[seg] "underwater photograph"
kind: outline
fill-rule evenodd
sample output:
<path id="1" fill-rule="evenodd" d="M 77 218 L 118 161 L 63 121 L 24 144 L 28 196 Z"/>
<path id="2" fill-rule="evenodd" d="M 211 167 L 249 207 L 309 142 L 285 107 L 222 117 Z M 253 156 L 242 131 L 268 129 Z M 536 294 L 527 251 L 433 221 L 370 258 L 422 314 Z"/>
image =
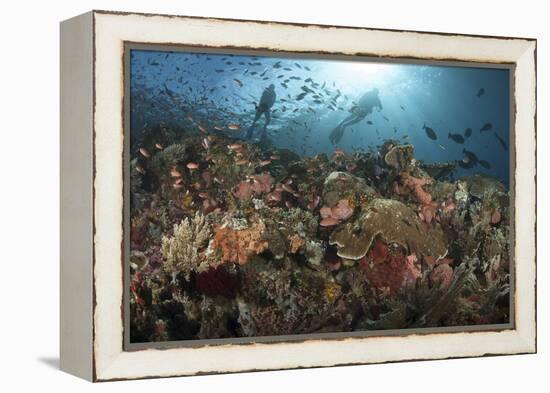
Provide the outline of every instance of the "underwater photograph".
<path id="1" fill-rule="evenodd" d="M 134 47 L 126 50 L 125 105 L 126 181 L 125 185 L 126 289 L 128 342 L 143 343 L 321 334 L 387 332 L 405 329 L 416 333 L 435 328 L 494 329 L 509 327 L 513 310 L 511 289 L 513 284 L 511 180 L 511 67 L 444 62 L 384 61 L 363 57 L 320 57 L 279 53 L 256 54 L 214 50 Z"/>

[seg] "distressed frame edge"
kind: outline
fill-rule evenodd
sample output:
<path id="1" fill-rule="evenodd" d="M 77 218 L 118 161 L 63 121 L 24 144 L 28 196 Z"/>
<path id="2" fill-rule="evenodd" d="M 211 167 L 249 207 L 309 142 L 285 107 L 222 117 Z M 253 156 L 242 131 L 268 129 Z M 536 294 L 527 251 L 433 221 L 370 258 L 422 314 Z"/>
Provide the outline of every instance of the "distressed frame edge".
<path id="1" fill-rule="evenodd" d="M 516 333 L 514 338 L 521 348 L 516 348 L 516 350 L 509 353 L 498 352 L 492 353 L 483 353 L 452 356 L 430 356 L 423 358 L 400 358 L 397 360 L 379 361 L 369 361 L 357 363 L 345 363 L 348 364 L 362 364 L 401 361 L 420 360 L 439 359 L 453 357 L 462 357 L 483 356 L 507 354 L 532 353 L 536 352 L 536 313 L 534 309 L 532 317 L 534 324 L 531 330 L 527 331 L 521 326 L 517 326 Z M 532 96 L 533 88 L 536 92 L 536 40 L 530 39 L 525 39 L 525 54 L 530 57 L 531 61 L 527 66 L 534 65 L 534 76 L 533 74 L 534 86 L 527 86 L 528 94 L 532 100 L 534 116 L 533 126 L 528 131 L 533 135 L 535 143 L 534 148 L 536 154 L 536 96 Z M 116 369 L 118 365 L 119 361 L 126 361 L 120 357 L 115 357 L 109 367 L 101 369 L 98 375 L 94 375 L 94 380 L 100 381 L 109 380 L 161 377 L 184 375 L 195 375 L 204 373 L 200 371 L 191 373 L 179 372 L 166 374 L 162 373 L 153 375 L 133 376 L 123 376 L 109 375 L 108 369 L 112 366 Z M 253 369 L 239 370 L 213 371 L 205 373 L 237 372 L 248 371 L 254 371 Z M 342 364 L 334 363 L 336 364 L 316 365 L 307 365 L 303 367 L 315 367 L 336 366 Z M 532 218 L 534 225 L 532 234 L 536 236 L 536 213 Z M 294 368 L 300 368 L 303 366 L 288 366 L 290 367 L 268 368 L 264 370 Z M 534 271 L 533 281 L 536 286 L 536 265 L 531 267 Z M 530 301 L 535 302 L 537 297 L 535 296 L 536 288 L 535 287 Z M 535 163 L 535 171 L 534 186 L 536 189 L 536 160 Z M 98 12 L 102 15 L 112 15 L 117 13 L 110 13 Z M 288 24 L 277 22 L 272 23 L 276 25 L 288 25 Z M 536 247 L 533 253 L 536 261 Z M 467 35 L 453 35 L 451 36 L 469 36 Z M 507 39 L 502 37 L 495 37 L 498 39 Z M 535 195 L 535 209 L 536 207 L 536 193 Z M 436 33 L 425 33 L 428 34 L 438 34 Z M 148 350 L 141 352 L 151 352 Z M 254 21 L 245 21 L 248 22 L 256 22 Z M 399 34 L 394 32 L 394 35 Z"/>
<path id="2" fill-rule="evenodd" d="M 93 218 L 93 143 L 92 139 L 93 127 L 93 48 L 94 44 L 93 31 L 94 12 L 88 12 L 64 21 L 59 24 L 60 62 L 60 240 L 60 268 L 59 297 L 60 313 L 59 317 L 60 329 L 59 349 L 61 370 L 90 381 L 94 381 L 93 350 Z"/>

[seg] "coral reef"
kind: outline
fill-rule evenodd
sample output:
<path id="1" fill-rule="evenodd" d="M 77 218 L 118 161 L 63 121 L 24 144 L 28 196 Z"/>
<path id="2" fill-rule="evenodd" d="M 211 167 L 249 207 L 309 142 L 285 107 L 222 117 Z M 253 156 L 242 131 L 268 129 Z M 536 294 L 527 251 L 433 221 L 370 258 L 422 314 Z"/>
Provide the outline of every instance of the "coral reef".
<path id="1" fill-rule="evenodd" d="M 348 154 L 339 148 L 332 154 L 303 157 L 268 144 L 243 144 L 222 135 L 163 130 L 159 142 L 147 131 L 131 151 L 129 241 L 131 342 L 139 342 L 261 336 L 504 323 L 510 320 L 510 221 L 509 192 L 501 182 L 485 175 L 472 175 L 454 181 L 448 176 L 457 163 L 426 164 L 415 160 L 413 145 L 388 140 L 376 151 Z"/>

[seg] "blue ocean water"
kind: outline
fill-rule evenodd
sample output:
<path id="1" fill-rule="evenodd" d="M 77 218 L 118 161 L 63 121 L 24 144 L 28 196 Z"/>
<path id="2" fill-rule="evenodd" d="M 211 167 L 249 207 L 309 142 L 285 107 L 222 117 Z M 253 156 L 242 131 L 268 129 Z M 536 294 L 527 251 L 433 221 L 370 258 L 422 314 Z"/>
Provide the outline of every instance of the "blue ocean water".
<path id="1" fill-rule="evenodd" d="M 269 85 L 274 84 L 275 101 L 270 110 L 271 120 L 266 129 L 268 137 L 276 147 L 289 149 L 303 156 L 311 156 L 321 153 L 332 153 L 337 146 L 347 152 L 376 150 L 386 139 L 414 144 L 416 158 L 429 163 L 455 161 L 459 163 L 454 178 L 476 173 L 486 173 L 509 185 L 510 73 L 509 69 L 374 62 L 366 61 L 322 59 L 140 50 L 132 50 L 130 58 L 131 139 L 138 138 L 142 131 L 152 127 L 174 127 L 184 130 L 200 125 L 236 138 L 243 138 L 253 122 L 261 96 Z M 380 106 L 369 108 L 368 114 L 346 128 L 337 142 L 333 144 L 329 137 L 342 121 L 353 116 L 354 109 L 361 105 L 361 96 L 376 89 Z M 266 120 L 262 115 L 254 130 L 254 135 L 260 134 Z"/>

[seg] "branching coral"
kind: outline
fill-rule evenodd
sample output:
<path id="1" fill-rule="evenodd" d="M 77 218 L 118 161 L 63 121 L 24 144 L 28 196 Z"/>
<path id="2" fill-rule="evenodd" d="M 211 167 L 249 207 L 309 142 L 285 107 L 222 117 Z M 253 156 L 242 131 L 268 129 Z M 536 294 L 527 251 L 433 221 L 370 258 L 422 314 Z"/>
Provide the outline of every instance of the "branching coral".
<path id="1" fill-rule="evenodd" d="M 182 272 L 188 281 L 192 271 L 203 271 L 207 269 L 209 265 L 204 257 L 204 253 L 200 252 L 206 245 L 211 235 L 210 228 L 203 214 L 197 211 L 195 215 L 192 219 L 186 218 L 179 224 L 174 225 L 173 232 L 173 236 L 163 236 L 162 240 L 161 251 L 166 261 L 164 267 L 166 271 L 173 272 Z"/>

